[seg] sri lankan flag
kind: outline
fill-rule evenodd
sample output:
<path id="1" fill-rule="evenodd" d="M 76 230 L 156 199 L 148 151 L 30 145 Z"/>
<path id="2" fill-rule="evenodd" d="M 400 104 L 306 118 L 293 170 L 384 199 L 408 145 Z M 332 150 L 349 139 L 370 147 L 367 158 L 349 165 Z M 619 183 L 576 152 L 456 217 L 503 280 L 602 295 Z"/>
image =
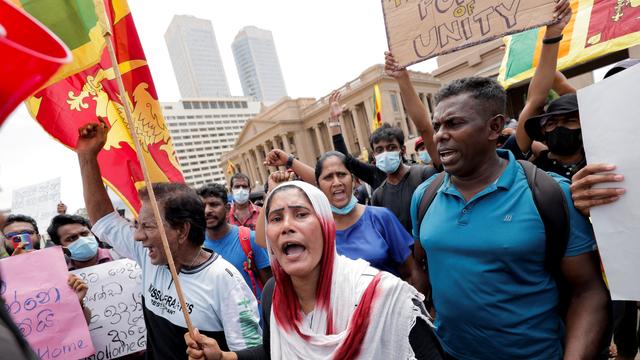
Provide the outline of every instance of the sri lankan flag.
<path id="1" fill-rule="evenodd" d="M 144 179 L 124 114 L 124 101 L 128 101 L 132 112 L 135 130 L 143 147 L 143 154 L 152 182 L 184 182 L 169 133 L 164 121 L 157 95 L 140 41 L 126 0 L 22 0 L 22 7 L 36 17 L 59 36 L 73 51 L 74 63 L 59 75 L 56 82 L 34 94 L 26 103 L 31 114 L 50 135 L 71 149 L 76 146 L 79 127 L 89 122 L 97 122 L 98 117 L 103 117 L 110 127 L 108 139 L 98 158 L 104 182 L 137 214 L 140 204 L 136 191 L 144 185 Z M 110 23 L 116 55 L 127 95 L 125 100 L 119 95 L 113 64 L 108 54 L 102 34 L 103 28 L 96 14 L 106 15 L 105 19 Z"/>
<path id="2" fill-rule="evenodd" d="M 558 69 L 562 70 L 588 61 L 604 55 L 640 44 L 640 0 L 572 0 L 573 16 L 563 33 L 564 37 L 560 45 L 558 61 Z M 503 38 L 506 44 L 506 52 L 502 63 L 498 80 L 506 87 L 510 86 L 532 77 L 538 64 L 544 33 L 544 28 L 539 28 Z"/>
<path id="3" fill-rule="evenodd" d="M 226 172 L 228 175 L 232 175 L 236 173 L 237 171 L 235 166 L 231 160 L 228 160 L 227 169 L 226 167 Z"/>
<path id="4" fill-rule="evenodd" d="M 373 91 L 373 108 L 372 127 L 372 131 L 374 131 L 382 126 L 382 110 L 381 108 L 382 104 L 382 100 L 378 84 L 375 84 Z"/>

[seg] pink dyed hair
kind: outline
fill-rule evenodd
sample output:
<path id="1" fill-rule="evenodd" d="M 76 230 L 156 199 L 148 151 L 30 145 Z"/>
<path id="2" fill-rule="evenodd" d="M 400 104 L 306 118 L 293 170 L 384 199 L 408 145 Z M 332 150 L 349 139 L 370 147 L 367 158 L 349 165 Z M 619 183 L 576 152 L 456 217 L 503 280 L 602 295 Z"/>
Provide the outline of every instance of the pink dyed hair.
<path id="1" fill-rule="evenodd" d="M 321 225 L 323 244 L 323 253 L 320 261 L 321 265 L 320 276 L 316 292 L 316 306 L 325 311 L 327 319 L 327 336 L 334 333 L 332 312 L 330 302 L 334 263 L 336 254 L 335 245 L 335 236 L 336 228 L 329 201 L 321 190 L 310 184 L 298 181 L 292 181 L 280 185 L 274 189 L 265 201 L 267 210 L 273 196 L 279 192 L 290 188 L 297 189 L 305 194 L 313 208 Z M 288 332 L 292 330 L 297 332 L 301 337 L 306 338 L 299 330 L 299 325 L 302 320 L 300 313 L 300 306 L 289 275 L 283 270 L 276 259 L 271 257 L 271 266 L 275 279 L 275 286 L 272 303 L 272 310 L 279 326 Z M 264 222 L 268 225 L 268 220 Z M 266 243 L 269 244 L 269 238 Z"/>

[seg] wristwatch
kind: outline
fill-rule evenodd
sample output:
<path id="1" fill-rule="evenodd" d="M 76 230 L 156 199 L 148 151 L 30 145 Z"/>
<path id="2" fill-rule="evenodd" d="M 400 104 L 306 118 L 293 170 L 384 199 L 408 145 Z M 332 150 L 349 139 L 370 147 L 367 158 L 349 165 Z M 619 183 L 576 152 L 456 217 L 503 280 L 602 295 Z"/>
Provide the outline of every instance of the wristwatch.
<path id="1" fill-rule="evenodd" d="M 293 155 L 294 154 L 289 154 L 286 164 L 286 169 L 290 169 L 292 167 L 293 163 L 293 162 L 295 158 Z"/>

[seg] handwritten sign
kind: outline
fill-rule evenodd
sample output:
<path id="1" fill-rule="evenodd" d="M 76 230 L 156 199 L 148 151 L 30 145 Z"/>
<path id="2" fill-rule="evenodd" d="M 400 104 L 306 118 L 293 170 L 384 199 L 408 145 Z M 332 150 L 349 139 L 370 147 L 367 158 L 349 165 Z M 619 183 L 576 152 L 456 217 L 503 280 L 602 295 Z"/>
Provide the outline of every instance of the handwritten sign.
<path id="1" fill-rule="evenodd" d="M 142 303 L 141 270 L 133 260 L 123 259 L 72 271 L 72 272 L 88 283 L 89 289 L 85 301 L 85 306 L 90 309 L 92 315 L 89 328 L 96 351 L 95 355 L 88 357 L 88 359 L 111 359 L 116 358 L 146 349 L 146 329 L 143 316 Z"/>
<path id="2" fill-rule="evenodd" d="M 57 215 L 57 205 L 60 200 L 60 193 L 61 181 L 59 177 L 45 182 L 28 186 L 14 190 L 12 194 L 12 214 L 18 214 L 29 215 L 35 219 L 40 229 L 41 234 L 49 224 L 52 218 Z"/>
<path id="3" fill-rule="evenodd" d="M 389 48 L 401 65 L 407 66 L 434 57 L 495 39 L 506 35 L 552 23 L 554 0 L 382 0 Z"/>
<path id="4" fill-rule="evenodd" d="M 67 284 L 68 275 L 67 266 L 60 247 L 49 248 L 7 258 L 0 260 L 0 272 L 2 276 L 0 283 L 0 295 L 4 298 L 7 311 L 40 359 L 75 360 L 94 353 L 94 348 L 89 333 L 88 327 L 77 296 Z"/>

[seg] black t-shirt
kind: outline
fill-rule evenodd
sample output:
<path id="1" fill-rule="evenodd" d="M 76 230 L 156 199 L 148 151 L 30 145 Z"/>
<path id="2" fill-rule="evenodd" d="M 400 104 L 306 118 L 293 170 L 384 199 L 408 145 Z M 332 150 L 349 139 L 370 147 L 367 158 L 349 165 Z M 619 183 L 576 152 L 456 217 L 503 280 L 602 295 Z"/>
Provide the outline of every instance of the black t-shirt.
<path id="1" fill-rule="evenodd" d="M 411 200 L 414 192 L 417 187 L 433 175 L 438 172 L 433 166 L 421 165 L 413 165 L 401 181 L 395 185 L 385 182 L 377 189 L 374 192 L 372 196 L 371 205 L 385 207 L 395 214 L 407 232 L 412 233 L 412 225 L 410 211 Z"/>
<path id="2" fill-rule="evenodd" d="M 542 170 L 555 173 L 570 180 L 573 176 L 578 171 L 586 166 L 586 159 L 585 157 L 577 163 L 568 165 L 562 164 L 556 160 L 549 158 L 549 150 L 545 150 L 540 153 L 532 163 Z"/>

